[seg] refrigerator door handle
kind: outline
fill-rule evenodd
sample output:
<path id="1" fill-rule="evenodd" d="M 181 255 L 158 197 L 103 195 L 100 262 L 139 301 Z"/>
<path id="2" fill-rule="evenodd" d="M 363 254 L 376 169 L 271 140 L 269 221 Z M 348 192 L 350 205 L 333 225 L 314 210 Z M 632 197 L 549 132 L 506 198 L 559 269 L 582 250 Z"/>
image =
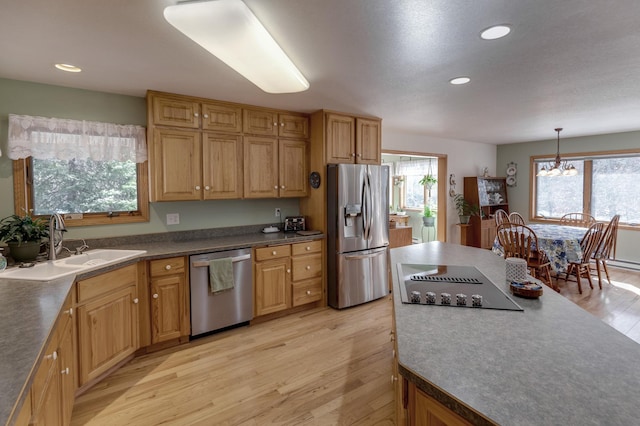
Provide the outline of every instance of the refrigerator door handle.
<path id="1" fill-rule="evenodd" d="M 386 251 L 386 248 L 382 248 L 371 252 L 372 253 L 366 254 L 362 254 L 346 255 L 345 258 L 347 260 L 359 260 L 372 258 L 378 256 L 382 254 Z"/>
<path id="2" fill-rule="evenodd" d="M 369 212 L 368 185 L 368 181 L 366 173 L 363 180 L 362 189 L 362 210 L 363 232 L 363 239 L 368 240 L 370 236 L 369 219 L 370 210 Z"/>

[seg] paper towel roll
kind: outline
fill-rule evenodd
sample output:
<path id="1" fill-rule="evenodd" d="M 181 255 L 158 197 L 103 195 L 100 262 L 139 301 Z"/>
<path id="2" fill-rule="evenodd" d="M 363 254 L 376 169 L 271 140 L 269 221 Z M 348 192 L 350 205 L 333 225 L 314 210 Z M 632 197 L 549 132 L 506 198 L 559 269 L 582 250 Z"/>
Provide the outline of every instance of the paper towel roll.
<path id="1" fill-rule="evenodd" d="M 527 265 L 526 260 L 518 258 L 510 257 L 506 259 L 506 280 L 509 282 L 523 282 L 526 280 L 527 270 Z"/>

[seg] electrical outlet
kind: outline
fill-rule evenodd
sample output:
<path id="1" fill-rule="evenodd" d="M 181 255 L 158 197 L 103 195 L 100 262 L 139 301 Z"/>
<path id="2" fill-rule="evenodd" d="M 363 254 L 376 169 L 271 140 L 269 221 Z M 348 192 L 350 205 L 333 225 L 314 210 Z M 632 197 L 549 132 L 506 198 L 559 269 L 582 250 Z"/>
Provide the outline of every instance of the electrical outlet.
<path id="1" fill-rule="evenodd" d="M 279 208 L 275 208 L 275 217 L 280 217 L 281 215 L 281 209 Z"/>
<path id="2" fill-rule="evenodd" d="M 173 213 L 171 214 L 167 214 L 166 217 L 166 224 L 169 225 L 176 225 L 180 223 L 179 214 L 180 213 Z"/>

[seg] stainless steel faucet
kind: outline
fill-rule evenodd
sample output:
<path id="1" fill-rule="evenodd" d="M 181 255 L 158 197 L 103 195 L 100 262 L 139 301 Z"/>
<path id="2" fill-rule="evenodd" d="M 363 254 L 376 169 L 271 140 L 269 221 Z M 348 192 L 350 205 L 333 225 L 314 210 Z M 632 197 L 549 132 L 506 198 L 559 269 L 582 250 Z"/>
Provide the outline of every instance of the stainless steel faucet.
<path id="1" fill-rule="evenodd" d="M 49 241 L 48 260 L 55 260 L 62 249 L 63 233 L 67 231 L 63 217 L 59 213 L 55 213 L 50 216 L 49 223 Z M 59 234 L 59 238 L 55 237 Z"/>

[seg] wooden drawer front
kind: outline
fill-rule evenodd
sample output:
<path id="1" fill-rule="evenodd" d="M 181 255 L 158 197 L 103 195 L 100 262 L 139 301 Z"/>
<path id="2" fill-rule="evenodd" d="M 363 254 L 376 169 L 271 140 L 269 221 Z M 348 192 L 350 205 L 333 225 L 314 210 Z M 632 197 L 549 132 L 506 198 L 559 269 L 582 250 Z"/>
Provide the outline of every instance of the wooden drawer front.
<path id="1" fill-rule="evenodd" d="M 293 306 L 297 306 L 317 301 L 322 299 L 322 278 L 315 278 L 301 282 L 293 283 L 292 286 L 293 298 L 292 302 Z"/>
<path id="2" fill-rule="evenodd" d="M 279 114 L 279 136 L 286 137 L 290 137 L 307 139 L 309 136 L 309 120 L 307 117 L 284 114 Z"/>
<path id="3" fill-rule="evenodd" d="M 312 241 L 300 243 L 292 244 L 292 256 L 304 255 L 312 253 L 320 253 L 322 248 L 322 243 L 321 239 L 316 241 Z"/>
<path id="4" fill-rule="evenodd" d="M 279 258 L 285 257 L 289 257 L 291 254 L 291 245 L 285 245 L 267 247 L 257 248 L 255 252 L 255 261 L 261 261 Z"/>
<path id="5" fill-rule="evenodd" d="M 137 282 L 137 265 L 134 264 L 94 277 L 84 280 L 78 281 L 77 286 L 77 293 L 78 303 L 103 295 L 112 291 L 112 290 L 133 285 L 135 286 Z"/>
<path id="6" fill-rule="evenodd" d="M 151 277 L 156 277 L 184 273 L 185 269 L 185 257 L 173 257 L 175 258 L 170 258 L 154 260 L 150 261 L 150 273 Z"/>
<path id="7" fill-rule="evenodd" d="M 51 370 L 57 365 L 58 351 L 58 341 L 55 332 L 51 340 L 47 346 L 42 360 L 35 375 L 31 390 L 33 401 L 33 407 L 38 411 L 43 402 L 42 400 L 49 382 L 51 380 L 50 375 L 55 374 L 59 372 Z"/>
<path id="8" fill-rule="evenodd" d="M 293 273 L 292 277 L 293 281 L 305 280 L 309 278 L 320 277 L 322 276 L 322 269 L 321 254 L 315 254 L 313 255 L 296 257 L 292 258 L 292 267 Z"/>
<path id="9" fill-rule="evenodd" d="M 243 112 L 243 129 L 244 133 L 260 135 L 277 136 L 278 132 L 277 114 L 273 111 L 261 110 L 253 110 L 245 109 Z"/>

